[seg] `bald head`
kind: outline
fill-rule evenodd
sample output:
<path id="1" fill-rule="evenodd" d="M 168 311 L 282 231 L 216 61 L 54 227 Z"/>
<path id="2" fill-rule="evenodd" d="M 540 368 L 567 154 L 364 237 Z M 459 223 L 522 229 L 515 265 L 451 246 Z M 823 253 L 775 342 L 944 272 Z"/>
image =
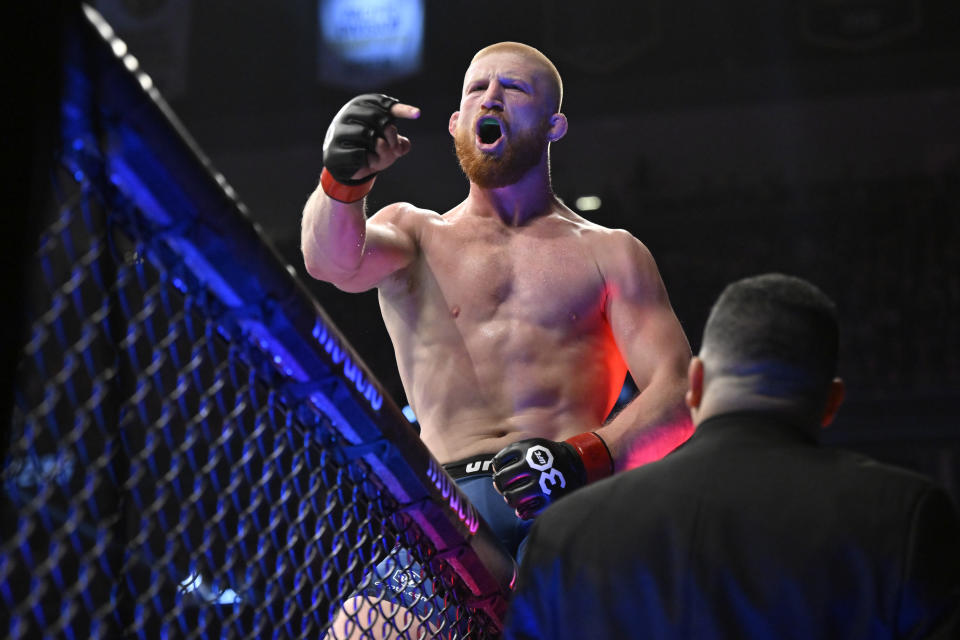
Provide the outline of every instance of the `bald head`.
<path id="1" fill-rule="evenodd" d="M 505 41 L 490 45 L 479 50 L 471 60 L 471 65 L 484 56 L 497 53 L 506 53 L 521 56 L 537 64 L 545 72 L 544 76 L 548 84 L 551 104 L 555 105 L 554 111 L 559 112 L 562 104 L 563 90 L 562 79 L 554 64 L 540 50 L 522 43 L 509 41 Z"/>

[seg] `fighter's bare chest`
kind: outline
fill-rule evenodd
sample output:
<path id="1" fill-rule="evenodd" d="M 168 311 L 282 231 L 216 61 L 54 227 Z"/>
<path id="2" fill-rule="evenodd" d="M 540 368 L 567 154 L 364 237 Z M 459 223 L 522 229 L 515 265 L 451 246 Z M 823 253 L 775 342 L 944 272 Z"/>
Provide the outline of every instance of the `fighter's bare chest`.
<path id="1" fill-rule="evenodd" d="M 457 229 L 439 238 L 440 242 L 425 243 L 422 264 L 427 282 L 431 282 L 454 314 L 476 315 L 480 318 L 501 314 L 525 318 L 543 323 L 555 319 L 567 321 L 599 312 L 604 294 L 603 280 L 588 246 L 574 234 L 547 233 L 489 232 L 471 229 Z"/>

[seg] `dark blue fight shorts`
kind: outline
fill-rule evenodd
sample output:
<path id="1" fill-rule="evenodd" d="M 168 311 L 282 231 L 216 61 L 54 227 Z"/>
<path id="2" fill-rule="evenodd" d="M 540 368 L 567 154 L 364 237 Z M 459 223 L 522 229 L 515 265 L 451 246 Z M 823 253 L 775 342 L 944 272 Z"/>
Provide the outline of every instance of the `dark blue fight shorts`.
<path id="1" fill-rule="evenodd" d="M 534 521 L 521 520 L 493 486 L 491 466 L 494 454 L 486 454 L 448 464 L 443 466 L 507 550 L 519 563 L 525 548 L 528 532 Z M 438 628 L 442 625 L 446 630 L 453 625 L 456 612 L 450 609 L 444 610 L 444 604 L 440 596 L 435 597 L 429 580 L 422 580 L 421 566 L 414 561 L 406 549 L 399 547 L 375 567 L 371 583 L 357 593 L 393 602 L 413 612 L 422 620 L 426 620 Z"/>

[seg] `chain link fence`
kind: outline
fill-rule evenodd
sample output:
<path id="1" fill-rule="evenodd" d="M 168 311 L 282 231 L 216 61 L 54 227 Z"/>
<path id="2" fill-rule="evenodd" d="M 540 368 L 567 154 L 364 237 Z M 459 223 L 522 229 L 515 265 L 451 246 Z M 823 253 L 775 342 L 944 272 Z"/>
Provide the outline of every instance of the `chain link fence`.
<path id="1" fill-rule="evenodd" d="M 64 138 L 53 183 L 55 205 L 45 216 L 30 275 L 29 330 L 17 371 L 13 415 L 3 445 L 0 569 L 0 621 L 10 638 L 335 638 L 388 637 L 495 638 L 514 567 L 469 505 L 326 319 L 296 286 L 275 287 L 288 273 L 270 251 L 247 253 L 213 239 L 231 226 L 252 229 L 235 200 L 228 208 L 229 226 L 211 222 L 191 195 L 190 179 L 230 204 L 229 187 L 214 174 L 197 171 L 195 153 L 179 166 L 170 165 L 171 152 L 152 153 L 150 127 L 189 149 L 156 96 L 148 98 L 149 79 L 131 66 L 105 24 L 90 10 L 71 25 L 64 109 Z M 131 102 L 103 105 L 124 92 L 140 105 L 141 125 L 125 123 Z M 199 209 L 193 218 L 172 205 L 181 201 Z M 170 177 L 180 172 L 194 176 L 184 183 Z M 316 312 L 305 324 L 303 307 Z"/>

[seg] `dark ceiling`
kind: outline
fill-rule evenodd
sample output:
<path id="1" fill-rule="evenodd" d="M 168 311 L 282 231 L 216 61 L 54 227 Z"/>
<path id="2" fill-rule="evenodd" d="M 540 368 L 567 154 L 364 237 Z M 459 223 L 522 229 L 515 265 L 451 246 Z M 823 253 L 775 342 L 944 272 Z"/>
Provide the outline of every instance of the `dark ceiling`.
<path id="1" fill-rule="evenodd" d="M 570 1 L 528 0 L 469 2 L 462 0 L 426 0 L 423 70 L 413 77 L 386 87 L 369 87 L 448 109 L 473 51 L 498 40 L 518 40 L 537 46 L 556 62 L 569 88 L 566 109 L 579 114 L 628 112 L 638 109 L 667 109 L 685 105 L 764 100 L 840 93 L 957 85 L 960 42 L 960 4 L 949 0 L 800 0 L 759 3 L 745 0 L 718 2 L 709 0 L 620 2 L 615 0 Z M 339 106 L 350 93 L 316 83 L 317 0 L 248 1 L 206 0 L 192 5 L 187 91 L 174 105 L 187 117 L 250 112 L 265 113 L 305 108 L 323 111 Z"/>

